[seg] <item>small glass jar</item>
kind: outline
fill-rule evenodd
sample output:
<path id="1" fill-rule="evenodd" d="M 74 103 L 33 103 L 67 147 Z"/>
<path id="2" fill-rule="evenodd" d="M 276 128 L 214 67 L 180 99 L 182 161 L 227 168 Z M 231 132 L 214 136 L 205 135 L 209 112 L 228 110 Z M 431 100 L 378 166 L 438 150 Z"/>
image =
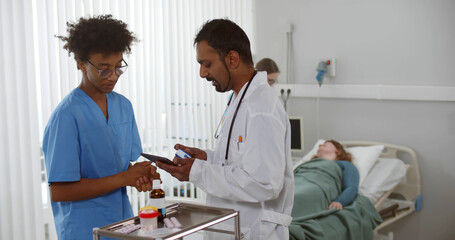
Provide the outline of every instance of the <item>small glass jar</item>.
<path id="1" fill-rule="evenodd" d="M 144 209 L 139 212 L 140 223 L 141 225 L 141 230 L 146 231 L 151 231 L 157 229 L 157 225 L 158 211 L 157 211 L 153 209 Z"/>

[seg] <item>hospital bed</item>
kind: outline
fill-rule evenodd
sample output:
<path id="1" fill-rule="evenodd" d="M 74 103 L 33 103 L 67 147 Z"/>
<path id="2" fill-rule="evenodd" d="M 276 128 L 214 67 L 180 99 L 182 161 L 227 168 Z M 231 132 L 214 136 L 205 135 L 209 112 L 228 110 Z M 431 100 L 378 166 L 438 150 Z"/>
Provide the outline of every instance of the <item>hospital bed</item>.
<path id="1" fill-rule="evenodd" d="M 422 200 L 419 167 L 415 152 L 410 148 L 387 143 L 368 141 L 341 141 L 340 143 L 349 151 L 350 149 L 354 158 L 358 158 L 355 164 L 358 168 L 361 176 L 359 190 L 359 194 L 368 198 L 379 213 L 382 213 L 383 221 L 372 230 L 376 239 L 393 239 L 393 233 L 389 231 L 388 235 L 381 235 L 378 231 L 419 210 L 422 208 Z M 324 142 L 324 140 L 319 140 L 308 154 L 294 163 L 294 169 L 303 163 L 308 161 L 315 153 L 320 143 Z M 356 165 L 362 160 L 363 166 Z M 365 175 L 362 180 L 362 174 Z M 376 151 L 376 155 L 372 151 Z M 370 166 L 365 167 L 365 164 Z M 295 202 L 294 205 L 299 204 Z"/>
<path id="2" fill-rule="evenodd" d="M 373 230 L 378 234 L 378 231 L 392 224 L 416 211 L 420 211 L 422 207 L 422 202 L 420 176 L 419 166 L 415 152 L 410 148 L 393 144 L 365 141 L 344 141 L 340 143 L 347 148 L 357 146 L 363 146 L 384 145 L 384 149 L 381 153 L 378 160 L 368 174 L 366 180 L 361 184 L 359 193 L 367 196 L 374 204 L 375 208 L 379 211 L 393 205 L 398 204 L 398 211 L 388 218 L 384 218 L 382 223 Z M 383 168 L 379 164 L 389 164 L 398 165 L 401 163 L 393 161 L 401 161 L 405 168 L 403 173 L 402 168 L 393 166 L 390 172 L 383 172 L 383 174 L 378 174 Z M 397 179 L 386 184 L 382 188 L 379 184 L 375 189 L 369 189 L 368 183 L 381 182 L 391 178 Z M 371 195 L 375 191 L 376 197 Z M 405 176 L 400 180 L 401 174 Z M 385 159 L 390 160 L 384 163 Z M 390 237 L 394 236 L 389 234 Z"/>

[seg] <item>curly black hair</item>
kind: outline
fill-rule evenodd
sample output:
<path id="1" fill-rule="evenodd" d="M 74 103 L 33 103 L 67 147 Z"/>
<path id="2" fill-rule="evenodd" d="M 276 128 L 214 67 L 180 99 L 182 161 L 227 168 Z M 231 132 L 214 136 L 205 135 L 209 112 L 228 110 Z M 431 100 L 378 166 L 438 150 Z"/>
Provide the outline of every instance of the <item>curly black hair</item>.
<path id="1" fill-rule="evenodd" d="M 65 42 L 66 42 L 63 48 L 67 50 L 69 55 L 73 53 L 76 61 L 87 61 L 91 53 L 101 53 L 106 54 L 122 52 L 130 53 L 132 42 L 137 42 L 138 41 L 134 34 L 127 29 L 127 24 L 119 20 L 113 19 L 111 15 L 102 15 L 89 18 L 80 18 L 78 23 L 67 22 L 67 27 L 68 36 L 55 36 Z"/>

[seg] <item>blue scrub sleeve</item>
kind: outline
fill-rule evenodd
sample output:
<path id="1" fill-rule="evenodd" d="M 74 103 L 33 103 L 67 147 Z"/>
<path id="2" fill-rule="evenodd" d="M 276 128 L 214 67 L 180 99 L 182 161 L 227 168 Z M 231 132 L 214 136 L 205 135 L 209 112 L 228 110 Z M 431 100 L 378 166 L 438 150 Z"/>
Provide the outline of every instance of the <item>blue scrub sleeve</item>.
<path id="1" fill-rule="evenodd" d="M 133 112 L 132 127 L 132 147 L 130 161 L 135 161 L 139 158 L 141 153 L 142 153 L 142 147 L 140 138 L 134 114 Z"/>
<path id="2" fill-rule="evenodd" d="M 80 148 L 78 139 L 79 135 L 75 119 L 71 116 L 61 113 L 52 116 L 51 123 L 45 130 L 43 142 L 43 149 L 46 161 L 46 168 L 48 175 L 48 182 L 63 182 L 80 181 L 80 163 L 79 158 L 80 152 Z"/>
<path id="3" fill-rule="evenodd" d="M 356 167 L 351 163 L 347 161 L 336 161 L 336 162 L 340 167 L 342 170 L 342 193 L 333 201 L 339 202 L 344 206 L 349 205 L 355 198 L 358 192 L 359 184 L 359 173 Z"/>

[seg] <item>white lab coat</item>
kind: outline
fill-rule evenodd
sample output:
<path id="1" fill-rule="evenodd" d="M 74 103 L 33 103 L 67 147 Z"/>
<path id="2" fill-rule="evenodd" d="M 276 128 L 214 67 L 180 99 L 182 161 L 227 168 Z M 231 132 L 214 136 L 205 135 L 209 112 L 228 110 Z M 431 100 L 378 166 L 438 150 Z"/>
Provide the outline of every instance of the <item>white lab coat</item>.
<path id="1" fill-rule="evenodd" d="M 226 119 L 219 136 L 215 151 L 207 151 L 207 161 L 195 159 L 190 174 L 189 180 L 207 193 L 207 205 L 240 210 L 240 223 L 244 239 L 289 239 L 288 226 L 292 219 L 291 214 L 294 198 L 294 182 L 290 144 L 290 124 L 286 113 L 280 101 L 268 84 L 266 72 L 258 72 L 251 83 L 240 106 L 231 135 L 227 165 L 224 167 L 227 140 L 232 118 L 239 101 L 247 84 L 245 84 L 237 96 L 234 95 L 226 114 Z M 243 138 L 239 143 L 239 136 Z"/>

